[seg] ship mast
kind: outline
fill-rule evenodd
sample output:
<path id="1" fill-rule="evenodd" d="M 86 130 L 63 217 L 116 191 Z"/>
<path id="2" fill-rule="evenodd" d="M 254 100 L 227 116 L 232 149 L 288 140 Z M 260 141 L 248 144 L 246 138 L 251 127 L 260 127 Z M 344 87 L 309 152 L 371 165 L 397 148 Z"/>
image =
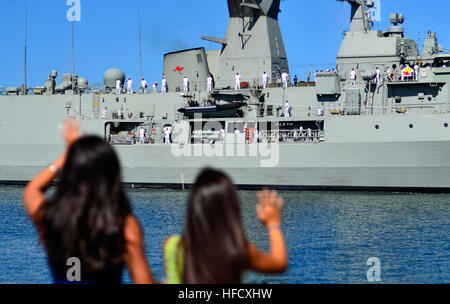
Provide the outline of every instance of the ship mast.
<path id="1" fill-rule="evenodd" d="M 23 94 L 26 95 L 27 95 L 27 54 L 27 6 L 25 6 L 25 26 L 24 45 L 24 79 Z"/>
<path id="2" fill-rule="evenodd" d="M 74 69 L 74 21 L 71 22 L 72 36 L 72 74 L 73 76 L 75 72 Z"/>
<path id="3" fill-rule="evenodd" d="M 142 52 L 141 31 L 140 13 L 140 11 L 138 8 L 138 13 L 139 33 L 139 47 L 140 65 L 140 80 L 144 79 L 143 78 L 142 58 Z"/>

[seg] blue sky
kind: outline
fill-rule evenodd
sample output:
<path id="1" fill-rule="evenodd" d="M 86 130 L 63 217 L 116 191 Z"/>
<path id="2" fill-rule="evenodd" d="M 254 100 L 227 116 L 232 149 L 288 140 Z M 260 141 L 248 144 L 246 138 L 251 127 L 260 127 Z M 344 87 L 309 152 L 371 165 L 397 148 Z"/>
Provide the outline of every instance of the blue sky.
<path id="1" fill-rule="evenodd" d="M 163 55 L 168 52 L 202 46 L 207 49 L 217 49 L 219 45 L 201 40 L 201 36 L 224 37 L 227 28 L 228 14 L 226 0 L 130 0 L 126 1 L 108 0 L 81 0 L 81 21 L 75 23 L 75 72 L 81 77 L 86 77 L 90 84 L 103 82 L 103 72 L 112 67 L 122 68 L 127 76 L 139 79 L 138 9 L 140 9 L 142 32 L 143 66 L 144 76 L 148 82 L 161 81 Z M 71 25 L 66 18 L 68 7 L 65 0 L 0 0 L 0 24 L 1 28 L 0 55 L 0 86 L 20 86 L 23 82 L 24 7 L 28 6 L 28 86 L 43 86 L 48 74 L 55 68 L 59 73 L 58 83 L 62 74 L 71 72 Z M 349 4 L 334 0 L 286 0 L 281 2 L 280 25 L 287 52 L 291 74 L 297 74 L 300 79 L 305 79 L 307 70 L 333 67 L 340 45 L 343 31 L 349 28 Z M 417 40 L 420 31 L 421 45 L 428 30 L 436 31 L 441 45 L 449 52 L 450 46 L 450 31 L 449 22 L 450 0 L 382 0 L 381 21 L 375 24 L 375 29 L 386 30 L 389 25 L 389 14 L 393 12 L 403 13 L 406 17 L 404 25 L 407 36 Z"/>

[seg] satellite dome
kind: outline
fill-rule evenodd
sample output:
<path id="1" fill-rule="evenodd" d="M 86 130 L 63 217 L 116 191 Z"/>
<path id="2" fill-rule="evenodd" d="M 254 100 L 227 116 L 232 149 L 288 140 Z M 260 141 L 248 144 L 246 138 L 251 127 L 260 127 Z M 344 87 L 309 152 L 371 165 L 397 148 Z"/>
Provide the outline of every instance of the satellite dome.
<path id="1" fill-rule="evenodd" d="M 110 68 L 112 69 L 109 69 L 105 72 L 103 77 L 104 83 L 107 88 L 115 88 L 116 86 L 116 81 L 118 78 L 121 82 L 123 84 L 125 80 L 125 75 L 123 71 L 119 69 L 115 68 Z"/>
<path id="2" fill-rule="evenodd" d="M 80 90 L 84 90 L 88 89 L 88 80 L 85 78 L 79 78 L 78 81 L 78 86 Z"/>

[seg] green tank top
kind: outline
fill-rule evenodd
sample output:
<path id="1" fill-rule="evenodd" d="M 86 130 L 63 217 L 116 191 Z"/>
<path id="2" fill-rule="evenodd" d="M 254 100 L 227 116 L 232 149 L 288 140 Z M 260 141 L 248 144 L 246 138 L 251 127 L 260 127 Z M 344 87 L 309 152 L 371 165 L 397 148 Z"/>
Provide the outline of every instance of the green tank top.
<path id="1" fill-rule="evenodd" d="M 169 237 L 165 245 L 164 252 L 164 256 L 166 275 L 168 284 L 182 284 L 183 275 L 184 259 L 184 249 L 181 243 L 181 236 L 177 235 Z"/>

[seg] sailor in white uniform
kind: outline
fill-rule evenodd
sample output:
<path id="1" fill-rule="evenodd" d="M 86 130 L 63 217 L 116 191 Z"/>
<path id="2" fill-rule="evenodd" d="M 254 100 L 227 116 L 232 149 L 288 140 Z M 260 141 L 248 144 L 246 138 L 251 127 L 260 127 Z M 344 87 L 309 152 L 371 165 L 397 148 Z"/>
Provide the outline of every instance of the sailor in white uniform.
<path id="1" fill-rule="evenodd" d="M 300 140 L 304 141 L 303 134 L 303 128 L 301 125 L 299 129 L 299 134 Z"/>
<path id="2" fill-rule="evenodd" d="M 268 78 L 269 78 L 267 73 L 265 71 L 262 76 L 263 82 L 263 87 L 264 89 L 268 87 Z"/>
<path id="3" fill-rule="evenodd" d="M 287 88 L 288 86 L 288 77 L 289 75 L 285 72 L 287 71 L 283 71 L 282 75 L 281 76 L 282 78 L 283 88 Z"/>
<path id="4" fill-rule="evenodd" d="M 171 144 L 171 134 L 172 132 L 171 127 L 168 126 L 164 128 L 164 143 L 167 144 Z"/>
<path id="5" fill-rule="evenodd" d="M 152 86 L 153 92 L 157 92 L 158 88 L 158 84 L 156 81 Z"/>
<path id="6" fill-rule="evenodd" d="M 146 131 L 142 126 L 139 131 L 140 133 L 140 143 L 144 144 L 145 142 L 145 135 Z"/>
<path id="7" fill-rule="evenodd" d="M 285 117 L 290 117 L 290 112 L 291 108 L 288 103 L 288 102 L 287 100 L 285 104 L 285 108 L 284 111 L 285 109 L 284 116 Z"/>
<path id="8" fill-rule="evenodd" d="M 375 77 L 376 81 L 377 86 L 380 82 L 381 71 L 380 71 L 378 67 L 376 67 L 376 79 Z"/>
<path id="9" fill-rule="evenodd" d="M 127 83 L 127 94 L 133 94 L 133 92 L 132 88 L 133 82 L 131 78 L 128 78 Z"/>
<path id="10" fill-rule="evenodd" d="M 141 86 L 141 91 L 142 93 L 146 93 L 148 85 L 145 79 L 143 78 L 142 77 Z"/>
<path id="11" fill-rule="evenodd" d="M 240 90 L 241 77 L 238 72 L 237 74 L 236 72 L 235 81 L 235 90 Z"/>
<path id="12" fill-rule="evenodd" d="M 415 80 L 418 81 L 419 67 L 417 63 L 415 63 L 414 68 L 414 72 Z"/>
<path id="13" fill-rule="evenodd" d="M 184 75 L 183 82 L 183 86 L 184 92 L 189 92 L 189 79 L 185 76 Z"/>
<path id="14" fill-rule="evenodd" d="M 162 93 L 166 93 L 167 91 L 167 81 L 164 75 L 162 81 L 162 86 L 160 87 L 162 87 L 161 91 Z"/>
<path id="15" fill-rule="evenodd" d="M 117 95 L 120 94 L 121 90 L 121 81 L 120 79 L 116 79 L 116 93 Z"/>
<path id="16" fill-rule="evenodd" d="M 210 92 L 212 91 L 213 87 L 213 79 L 211 74 L 209 74 L 207 78 L 207 91 Z"/>
<path id="17" fill-rule="evenodd" d="M 357 75 L 355 70 L 353 67 L 350 73 L 350 78 L 352 81 L 352 85 L 356 85 L 356 79 Z"/>

